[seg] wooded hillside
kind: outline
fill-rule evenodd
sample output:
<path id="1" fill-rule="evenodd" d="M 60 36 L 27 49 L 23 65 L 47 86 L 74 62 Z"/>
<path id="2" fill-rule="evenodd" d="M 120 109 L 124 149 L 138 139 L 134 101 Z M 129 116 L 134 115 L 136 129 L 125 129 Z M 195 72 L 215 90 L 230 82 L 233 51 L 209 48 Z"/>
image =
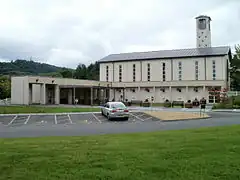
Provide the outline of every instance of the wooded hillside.
<path id="1" fill-rule="evenodd" d="M 5 62 L 0 62 L 0 76 L 4 76 L 5 75 L 9 76 L 28 75 L 33 75 L 48 76 L 57 77 L 70 78 L 85 79 L 98 80 L 99 76 L 98 74 L 99 72 L 99 67 L 98 63 L 90 64 L 87 68 L 84 64 L 80 64 L 75 68 L 77 69 L 72 69 L 50 65 L 45 63 L 41 63 L 32 61 L 22 60 L 15 60 L 17 61 Z"/>

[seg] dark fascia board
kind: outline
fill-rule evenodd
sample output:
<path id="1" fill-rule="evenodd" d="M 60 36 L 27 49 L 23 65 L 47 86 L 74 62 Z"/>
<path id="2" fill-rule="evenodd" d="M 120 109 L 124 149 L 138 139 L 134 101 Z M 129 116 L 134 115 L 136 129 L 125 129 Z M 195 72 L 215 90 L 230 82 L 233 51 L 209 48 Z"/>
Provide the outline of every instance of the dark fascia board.
<path id="1" fill-rule="evenodd" d="M 210 16 L 204 15 L 200 15 L 195 18 L 196 19 L 206 18 L 212 20 Z"/>
<path id="2" fill-rule="evenodd" d="M 103 64 L 104 63 L 108 63 L 123 62 L 138 61 L 143 61 L 154 60 L 169 59 L 169 60 L 174 59 L 179 59 L 188 58 L 186 59 L 192 58 L 196 58 L 211 57 L 215 57 L 224 56 L 228 54 L 219 54 L 217 55 L 211 55 L 203 56 L 205 55 L 199 56 L 188 56 L 174 57 L 154 58 L 138 59 L 134 59 L 122 60 L 104 61 L 100 61 L 100 60 L 96 62 Z M 229 53 L 231 53 L 230 51 Z"/>

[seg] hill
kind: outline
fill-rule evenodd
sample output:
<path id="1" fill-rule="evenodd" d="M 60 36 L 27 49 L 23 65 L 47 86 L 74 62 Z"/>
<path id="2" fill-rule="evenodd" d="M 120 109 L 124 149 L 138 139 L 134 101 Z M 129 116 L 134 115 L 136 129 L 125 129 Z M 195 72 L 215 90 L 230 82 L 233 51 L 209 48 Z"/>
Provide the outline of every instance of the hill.
<path id="1" fill-rule="evenodd" d="M 41 75 L 54 73 L 59 72 L 67 68 L 63 68 L 51 65 L 45 63 L 41 63 L 32 61 L 22 60 L 14 60 L 16 61 L 6 62 L 0 62 L 0 75 Z"/>

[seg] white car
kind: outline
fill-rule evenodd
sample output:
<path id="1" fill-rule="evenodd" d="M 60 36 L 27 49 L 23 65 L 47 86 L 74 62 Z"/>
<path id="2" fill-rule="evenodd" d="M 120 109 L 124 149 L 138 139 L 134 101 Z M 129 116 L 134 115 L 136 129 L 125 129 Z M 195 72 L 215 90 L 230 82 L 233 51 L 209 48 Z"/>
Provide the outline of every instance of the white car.
<path id="1" fill-rule="evenodd" d="M 101 109 L 101 111 L 102 115 L 106 116 L 108 119 L 109 120 L 113 119 L 117 119 L 121 118 L 122 119 L 128 120 L 129 116 L 129 111 L 127 107 L 121 102 L 107 102 Z"/>

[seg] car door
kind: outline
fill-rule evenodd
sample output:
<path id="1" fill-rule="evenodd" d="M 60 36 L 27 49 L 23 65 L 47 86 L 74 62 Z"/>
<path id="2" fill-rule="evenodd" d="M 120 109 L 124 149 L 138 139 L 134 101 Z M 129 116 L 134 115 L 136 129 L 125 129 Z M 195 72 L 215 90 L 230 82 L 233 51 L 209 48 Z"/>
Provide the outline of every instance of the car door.
<path id="1" fill-rule="evenodd" d="M 105 115 L 107 115 L 109 113 L 110 109 L 110 104 L 108 103 L 106 103 L 105 111 Z"/>
<path id="2" fill-rule="evenodd" d="M 104 104 L 103 110 L 103 114 L 106 115 L 107 115 L 108 110 L 108 106 L 109 106 L 107 102 L 106 104 Z"/>

